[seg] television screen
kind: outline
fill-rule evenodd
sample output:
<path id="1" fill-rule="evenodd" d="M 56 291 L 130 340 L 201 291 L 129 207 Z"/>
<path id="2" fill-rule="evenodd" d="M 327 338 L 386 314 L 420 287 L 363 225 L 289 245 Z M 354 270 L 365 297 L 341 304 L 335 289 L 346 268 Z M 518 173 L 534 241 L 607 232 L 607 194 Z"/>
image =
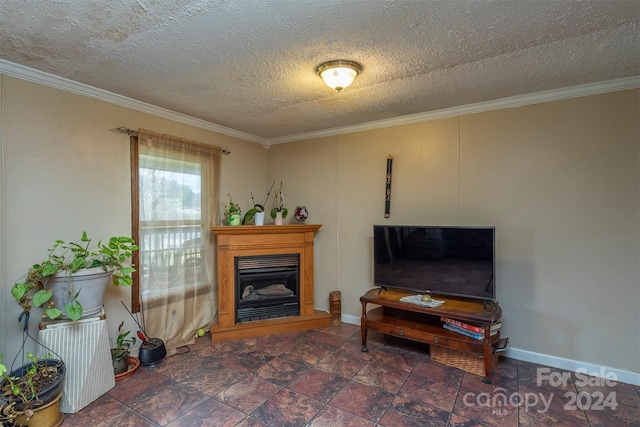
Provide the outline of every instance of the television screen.
<path id="1" fill-rule="evenodd" d="M 409 290 L 424 294 L 435 294 L 485 300 L 495 300 L 495 227 L 423 226 L 400 226 L 374 225 L 374 284 L 383 287 Z"/>

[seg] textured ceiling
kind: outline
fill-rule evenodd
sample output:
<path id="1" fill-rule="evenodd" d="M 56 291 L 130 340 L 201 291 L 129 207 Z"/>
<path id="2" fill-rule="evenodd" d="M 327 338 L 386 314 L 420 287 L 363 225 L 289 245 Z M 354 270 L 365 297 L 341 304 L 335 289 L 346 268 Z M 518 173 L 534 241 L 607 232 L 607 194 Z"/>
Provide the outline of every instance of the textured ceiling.
<path id="1" fill-rule="evenodd" d="M 289 136 L 542 91 L 639 75 L 640 71 L 640 1 L 535 1 L 531 0 L 503 1 L 268 0 L 201 1 L 191 0 L 55 0 L 0 0 L 0 58 L 9 61 L 269 140 Z M 325 86 L 314 70 L 319 63 L 334 59 L 349 59 L 362 63 L 364 71 L 351 86 L 339 93 Z"/>

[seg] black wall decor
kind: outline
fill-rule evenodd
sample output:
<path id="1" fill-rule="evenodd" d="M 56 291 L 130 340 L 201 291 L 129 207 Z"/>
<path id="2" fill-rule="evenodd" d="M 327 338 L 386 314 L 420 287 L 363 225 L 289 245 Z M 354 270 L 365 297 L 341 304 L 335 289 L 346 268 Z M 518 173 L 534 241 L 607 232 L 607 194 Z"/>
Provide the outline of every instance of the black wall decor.
<path id="1" fill-rule="evenodd" d="M 392 168 L 393 158 L 390 154 L 387 158 L 386 184 L 385 203 L 385 210 L 384 217 L 389 219 L 390 215 L 391 191 Z"/>

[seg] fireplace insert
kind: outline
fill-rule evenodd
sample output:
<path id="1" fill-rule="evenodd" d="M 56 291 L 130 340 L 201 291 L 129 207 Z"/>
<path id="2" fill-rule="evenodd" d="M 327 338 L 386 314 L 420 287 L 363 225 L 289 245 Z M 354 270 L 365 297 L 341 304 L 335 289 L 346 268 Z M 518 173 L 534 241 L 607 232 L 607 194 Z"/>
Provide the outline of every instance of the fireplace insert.
<path id="1" fill-rule="evenodd" d="M 299 283 L 300 269 L 300 257 L 298 253 L 292 254 L 263 255 L 255 256 L 241 256 L 235 257 L 235 281 L 236 285 L 235 300 L 235 313 L 236 323 L 300 315 Z"/>

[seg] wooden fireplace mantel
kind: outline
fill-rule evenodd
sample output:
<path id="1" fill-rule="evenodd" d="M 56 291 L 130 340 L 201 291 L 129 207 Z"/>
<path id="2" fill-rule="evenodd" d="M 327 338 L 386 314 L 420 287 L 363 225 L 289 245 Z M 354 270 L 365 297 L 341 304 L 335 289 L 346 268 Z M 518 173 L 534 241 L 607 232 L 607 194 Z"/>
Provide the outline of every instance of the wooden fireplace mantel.
<path id="1" fill-rule="evenodd" d="M 219 226 L 211 228 L 217 239 L 218 299 L 218 323 L 211 326 L 212 341 L 218 342 L 279 333 L 330 326 L 331 320 L 329 313 L 314 310 L 314 235 L 322 225 L 316 224 L 289 225 L 239 226 Z M 300 315 L 281 318 L 240 323 L 235 324 L 235 268 L 234 261 L 236 256 L 245 256 L 279 254 L 291 254 L 296 252 L 300 257 Z"/>
<path id="2" fill-rule="evenodd" d="M 273 234 L 271 235 L 297 234 L 310 232 L 315 234 L 322 225 L 320 224 L 294 224 L 290 225 L 271 225 L 255 226 L 251 225 L 235 226 L 215 226 L 211 228 L 215 235 L 254 235 Z"/>

